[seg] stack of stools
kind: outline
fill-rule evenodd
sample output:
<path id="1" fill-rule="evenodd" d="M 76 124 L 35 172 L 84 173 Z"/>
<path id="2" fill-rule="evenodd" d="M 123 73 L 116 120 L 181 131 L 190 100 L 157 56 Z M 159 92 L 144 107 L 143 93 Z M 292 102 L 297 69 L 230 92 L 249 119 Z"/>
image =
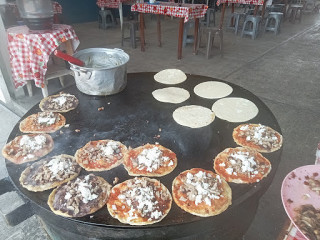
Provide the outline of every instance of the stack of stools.
<path id="1" fill-rule="evenodd" d="M 259 32 L 259 26 L 261 23 L 261 16 L 247 15 L 243 25 L 241 36 L 242 37 L 245 35 L 251 35 L 252 39 L 254 40 L 257 36 Z"/>
<path id="2" fill-rule="evenodd" d="M 243 13 L 234 12 L 233 14 L 232 12 L 228 22 L 227 29 L 230 29 L 235 31 L 235 35 L 237 35 L 239 27 L 240 22 L 242 18 L 245 19 L 246 15 L 247 14 Z"/>
<path id="3" fill-rule="evenodd" d="M 136 20 L 128 20 L 123 22 L 123 26 L 121 31 L 122 33 L 122 39 L 121 44 L 123 47 L 125 39 L 126 40 L 130 40 L 132 48 L 136 48 L 136 41 L 141 39 L 138 37 L 137 36 L 136 32 L 139 28 L 139 22 Z M 129 29 L 130 35 L 129 37 L 125 37 L 125 30 L 128 29 Z"/>
<path id="4" fill-rule="evenodd" d="M 100 10 L 99 13 L 99 18 L 98 20 L 99 24 L 99 28 L 103 29 L 107 29 L 108 27 L 112 27 L 116 25 L 116 21 L 111 11 L 112 10 Z"/>
<path id="5" fill-rule="evenodd" d="M 194 36 L 192 35 L 188 35 L 190 29 L 194 29 L 195 22 L 191 20 L 189 21 L 184 24 L 183 37 L 183 47 L 186 47 L 186 44 L 189 43 L 194 43 Z"/>
<path id="6" fill-rule="evenodd" d="M 275 34 L 276 35 L 279 33 L 280 29 L 280 25 L 283 15 L 283 13 L 281 12 L 270 12 L 268 15 L 265 25 L 265 31 L 273 31 Z"/>
<path id="7" fill-rule="evenodd" d="M 297 21 L 298 19 L 300 24 L 302 16 L 303 5 L 297 4 L 291 4 L 288 9 L 287 14 L 286 14 L 289 19 L 290 22 L 295 23 L 296 19 Z"/>

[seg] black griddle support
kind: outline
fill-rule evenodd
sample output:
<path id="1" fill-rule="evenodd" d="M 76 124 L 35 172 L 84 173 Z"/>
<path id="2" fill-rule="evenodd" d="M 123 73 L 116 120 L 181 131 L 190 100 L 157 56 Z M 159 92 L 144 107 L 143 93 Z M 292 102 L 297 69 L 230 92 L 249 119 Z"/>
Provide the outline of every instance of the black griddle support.
<path id="1" fill-rule="evenodd" d="M 8 177 L 7 177 L 0 180 L 0 197 L 2 198 L 6 197 L 4 195 L 11 192 L 15 192 L 15 193 L 19 194 L 17 195 L 23 202 L 24 203 L 17 208 L 13 210 L 8 212 L 6 211 L 1 211 L 0 207 L 0 211 L 2 215 L 6 221 L 9 226 L 15 226 L 29 218 L 34 215 L 34 213 L 29 200 L 25 199 L 16 189 Z M 10 201 L 11 199 L 7 200 L 7 201 L 4 199 L 5 206 L 1 206 L 5 209 L 6 208 L 13 203 Z"/>

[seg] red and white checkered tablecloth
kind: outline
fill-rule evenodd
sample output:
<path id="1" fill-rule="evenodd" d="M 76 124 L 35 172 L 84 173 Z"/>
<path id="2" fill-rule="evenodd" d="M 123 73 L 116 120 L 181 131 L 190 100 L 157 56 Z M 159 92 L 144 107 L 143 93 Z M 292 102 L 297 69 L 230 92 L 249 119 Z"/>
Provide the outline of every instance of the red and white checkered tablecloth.
<path id="1" fill-rule="evenodd" d="M 219 6 L 219 5 L 224 3 L 231 4 L 229 3 L 242 4 L 246 4 L 250 5 L 248 4 L 257 5 L 263 5 L 264 1 L 265 0 L 218 0 L 217 2 L 217 6 Z"/>
<path id="2" fill-rule="evenodd" d="M 20 26 L 7 29 L 8 45 L 13 80 L 16 88 L 25 85 L 27 80 L 34 79 L 36 87 L 43 87 L 49 59 L 49 57 L 59 45 L 68 40 L 72 40 L 73 50 L 77 48 L 80 42 L 75 32 L 71 26 L 60 24 L 54 24 L 52 30 L 42 31 L 30 31 L 27 26 Z"/>
<path id="3" fill-rule="evenodd" d="M 134 0 L 97 0 L 96 4 L 97 4 L 99 8 L 119 8 L 119 4 L 124 2 L 128 2 L 129 6 L 130 5 L 136 1 Z"/>
<path id="4" fill-rule="evenodd" d="M 160 2 L 162 3 L 155 4 L 141 3 L 137 3 L 131 6 L 131 11 L 133 11 L 145 13 L 151 13 L 155 14 L 166 15 L 180 18 L 184 18 L 184 22 L 186 22 L 193 18 L 200 18 L 204 17 L 207 10 L 208 6 L 204 4 L 180 4 L 181 6 L 180 7 L 178 3 L 166 2 Z"/>

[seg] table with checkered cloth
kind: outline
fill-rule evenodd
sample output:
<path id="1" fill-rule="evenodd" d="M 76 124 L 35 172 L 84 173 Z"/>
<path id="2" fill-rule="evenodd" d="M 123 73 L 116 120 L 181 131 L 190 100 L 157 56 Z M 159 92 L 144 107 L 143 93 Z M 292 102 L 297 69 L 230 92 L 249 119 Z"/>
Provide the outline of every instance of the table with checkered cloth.
<path id="1" fill-rule="evenodd" d="M 44 85 L 45 76 L 47 69 L 47 64 L 49 60 L 49 57 L 57 47 L 68 40 L 72 40 L 73 50 L 77 48 L 80 42 L 75 32 L 71 26 L 60 24 L 54 24 L 52 30 L 40 31 L 30 31 L 27 26 L 18 26 L 7 29 L 8 45 L 13 80 L 16 88 L 25 85 L 27 80 L 34 80 L 37 87 L 43 87 Z"/>
<path id="2" fill-rule="evenodd" d="M 131 6 L 131 11 L 133 11 L 145 13 L 150 13 L 171 16 L 180 18 L 184 18 L 184 22 L 188 22 L 191 19 L 196 18 L 200 18 L 204 17 L 207 10 L 208 6 L 203 4 L 181 4 L 169 2 L 160 2 L 156 4 L 141 3 L 137 3 Z"/>
<path id="3" fill-rule="evenodd" d="M 136 1 L 134 0 L 97 0 L 96 4 L 97 4 L 99 8 L 119 8 L 119 4 L 122 3 L 123 3 L 127 2 L 129 6 L 130 5 Z"/>
<path id="4" fill-rule="evenodd" d="M 254 5 L 263 5 L 264 1 L 265 0 L 218 0 L 216 4 L 217 4 L 218 7 L 219 5 L 224 3 L 229 4 L 233 4 L 231 3 L 238 4 L 246 4 L 251 5 L 249 4 Z"/>
<path id="5" fill-rule="evenodd" d="M 62 6 L 57 2 L 52 2 L 53 6 L 53 13 L 56 14 L 62 14 Z M 14 9 L 14 11 L 18 11 L 17 8 L 17 6 L 15 2 L 9 2 L 11 3 L 7 3 L 7 6 L 10 8 Z"/>

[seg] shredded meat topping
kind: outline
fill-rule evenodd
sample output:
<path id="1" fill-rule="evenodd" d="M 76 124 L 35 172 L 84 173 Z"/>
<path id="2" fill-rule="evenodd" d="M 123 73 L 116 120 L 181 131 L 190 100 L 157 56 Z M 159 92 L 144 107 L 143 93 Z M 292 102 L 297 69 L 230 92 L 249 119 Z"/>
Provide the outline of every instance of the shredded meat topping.
<path id="1" fill-rule="evenodd" d="M 92 174 L 87 175 L 79 177 L 72 181 L 70 181 L 66 184 L 58 188 L 53 206 L 55 210 L 59 210 L 73 216 L 81 216 L 85 215 L 89 213 L 91 208 L 98 206 L 99 201 L 99 197 L 104 191 L 98 178 Z"/>
<path id="2" fill-rule="evenodd" d="M 128 188 L 120 193 L 121 194 L 117 196 L 119 200 L 127 205 L 130 209 L 128 213 L 129 214 L 128 221 L 130 221 L 140 216 L 149 220 L 147 221 L 151 221 L 159 219 L 163 216 L 164 212 L 163 206 L 164 208 L 163 202 L 170 201 L 170 197 L 167 191 L 162 191 L 160 186 L 157 186 L 146 178 L 135 178 L 127 183 Z"/>
<path id="3" fill-rule="evenodd" d="M 211 207 L 211 200 L 216 199 L 220 199 L 222 196 L 222 192 L 219 188 L 221 181 L 220 177 L 217 174 L 217 178 L 214 178 L 211 174 L 201 171 L 197 172 L 199 173 L 193 174 L 189 172 L 181 179 L 183 183 L 180 187 L 179 191 L 186 195 L 189 201 L 194 201 L 196 205 L 202 202 Z M 186 199 L 184 198 L 181 200 L 183 201 Z"/>
<path id="4" fill-rule="evenodd" d="M 226 168 L 227 173 L 230 175 L 236 175 L 239 173 L 247 174 L 249 178 L 253 177 L 259 173 L 259 171 L 264 172 L 265 170 L 268 166 L 263 162 L 255 161 L 255 159 L 254 155 L 250 154 L 250 152 L 238 151 L 236 152 L 231 154 L 228 158 L 228 165 Z"/>
<path id="5" fill-rule="evenodd" d="M 94 147 L 89 144 L 88 146 L 83 148 L 82 155 L 86 160 L 83 161 L 84 164 L 89 164 L 89 160 L 91 162 L 95 162 L 100 160 L 103 159 L 108 162 L 112 162 L 115 158 L 119 160 L 123 157 L 120 146 L 117 142 L 109 141 L 107 142 L 100 142 Z"/>
<path id="6" fill-rule="evenodd" d="M 62 92 L 59 96 L 55 96 L 47 99 L 49 100 L 44 103 L 44 108 L 47 110 L 51 111 L 60 110 L 65 110 L 69 109 L 78 105 L 78 100 L 74 95 L 63 93 Z"/>
<path id="7" fill-rule="evenodd" d="M 80 167 L 73 158 L 69 157 L 65 157 L 60 155 L 61 156 L 55 156 L 51 158 L 37 162 L 33 164 L 29 167 L 32 173 L 30 178 L 31 179 L 27 178 L 24 184 L 27 185 L 29 181 L 34 185 L 41 185 L 57 181 L 61 181 L 67 179 L 71 176 L 79 172 L 80 171 Z"/>
<path id="8" fill-rule="evenodd" d="M 239 137 L 245 137 L 247 142 L 251 142 L 254 144 L 264 148 L 265 149 L 269 150 L 273 148 L 278 148 L 280 143 L 276 135 L 276 132 L 270 128 L 260 124 L 258 126 L 254 126 L 244 125 L 240 128 Z"/>

